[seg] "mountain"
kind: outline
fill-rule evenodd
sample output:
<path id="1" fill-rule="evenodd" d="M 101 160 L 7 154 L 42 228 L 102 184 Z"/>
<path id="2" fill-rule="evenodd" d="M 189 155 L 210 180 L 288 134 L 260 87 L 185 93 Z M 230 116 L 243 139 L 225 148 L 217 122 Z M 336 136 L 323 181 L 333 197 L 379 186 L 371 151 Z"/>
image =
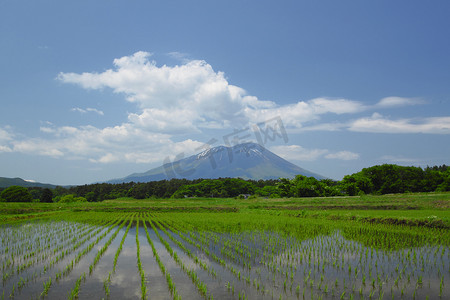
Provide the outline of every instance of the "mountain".
<path id="1" fill-rule="evenodd" d="M 203 178 L 208 179 L 229 177 L 234 178 L 239 177 L 243 179 L 253 179 L 255 180 L 264 179 L 292 178 L 296 175 L 302 175 L 319 179 L 324 179 L 324 177 L 301 168 L 280 157 L 258 144 L 252 143 L 245 143 L 230 147 L 220 146 L 209 149 L 197 154 L 150 170 L 144 173 L 135 173 L 123 178 L 110 180 L 108 183 L 137 182 L 157 181 L 166 179 L 179 178 L 194 179 Z"/>
<path id="2" fill-rule="evenodd" d="M 0 177 L 0 188 L 6 188 L 12 186 L 33 187 L 51 188 L 52 189 L 56 187 L 56 185 L 48 184 L 41 183 L 33 181 L 27 181 L 21 178 L 12 178 Z"/>

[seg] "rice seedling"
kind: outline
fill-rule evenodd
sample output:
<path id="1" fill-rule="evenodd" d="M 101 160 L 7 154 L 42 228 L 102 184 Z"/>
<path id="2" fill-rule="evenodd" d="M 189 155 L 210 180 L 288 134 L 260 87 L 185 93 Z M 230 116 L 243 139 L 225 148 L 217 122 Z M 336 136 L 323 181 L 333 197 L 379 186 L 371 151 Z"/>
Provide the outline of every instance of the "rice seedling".
<path id="1" fill-rule="evenodd" d="M 241 298 L 253 299 L 263 295 L 285 298 L 295 297 L 299 298 L 326 299 L 333 297 L 356 298 L 386 298 L 387 293 L 393 298 L 408 297 L 422 299 L 427 296 L 447 298 L 449 294 L 444 275 L 450 274 L 449 231 L 438 229 L 377 224 L 337 221 L 294 218 L 287 213 L 221 213 L 185 212 L 181 213 L 161 212 L 152 214 L 151 220 L 147 221 L 148 215 L 137 219 L 125 212 L 92 213 L 82 212 L 77 214 L 67 213 L 59 219 L 26 222 L 11 226 L 0 227 L 0 266 L 3 284 L 3 295 L 26 295 L 29 287 L 37 284 L 45 290 L 45 284 L 49 281 L 38 278 L 51 278 L 51 284 L 47 289 L 66 280 L 71 280 L 71 271 L 95 246 L 97 251 L 92 254 L 92 263 L 86 267 L 86 273 L 95 275 L 96 266 L 105 254 L 111 255 L 111 271 L 102 276 L 100 287 L 103 296 L 109 297 L 111 277 L 125 271 L 116 267 L 119 255 L 126 247 L 125 238 L 131 225 L 137 223 L 137 231 L 143 227 L 156 261 L 171 294 L 174 299 L 179 297 L 173 278 L 152 242 L 146 226 L 150 224 L 157 237 L 179 269 L 187 275 L 203 298 L 212 298 L 211 288 L 223 275 L 228 281 L 223 291 L 230 296 L 239 291 Z M 119 232 L 124 232 L 125 219 L 128 225 L 115 253 L 108 250 Z M 143 269 L 138 233 L 136 243 L 138 269 Z M 76 278 L 73 283 L 72 295 L 78 295 L 82 281 Z M 139 270 L 141 290 L 145 285 L 145 274 Z M 183 259 L 190 259 L 197 269 L 189 268 Z M 216 291 L 214 298 L 221 298 L 221 291 Z M 107 234 L 109 239 L 100 245 Z M 151 292 L 146 291 L 146 295 L 151 299 Z"/>

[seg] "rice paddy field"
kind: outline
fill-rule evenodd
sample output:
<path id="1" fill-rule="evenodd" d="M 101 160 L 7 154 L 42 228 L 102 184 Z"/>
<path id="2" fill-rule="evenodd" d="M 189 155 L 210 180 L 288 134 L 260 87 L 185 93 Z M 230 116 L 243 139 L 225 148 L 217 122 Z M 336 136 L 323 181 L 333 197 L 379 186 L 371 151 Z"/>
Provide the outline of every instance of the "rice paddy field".
<path id="1" fill-rule="evenodd" d="M 450 299 L 450 257 L 449 194 L 373 196 L 367 198 L 317 199 L 254 199 L 248 200 L 218 199 L 160 200 L 137 201 L 122 199 L 99 204 L 70 205 L 50 204 L 30 206 L 2 203 L 0 230 L 1 298 L 6 299 L 291 299 Z"/>

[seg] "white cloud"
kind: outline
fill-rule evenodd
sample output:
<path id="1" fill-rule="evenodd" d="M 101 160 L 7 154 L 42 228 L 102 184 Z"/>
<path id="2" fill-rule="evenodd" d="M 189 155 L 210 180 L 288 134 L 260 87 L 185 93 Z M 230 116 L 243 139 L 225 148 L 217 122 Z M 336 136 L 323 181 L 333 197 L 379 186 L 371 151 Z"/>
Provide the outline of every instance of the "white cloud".
<path id="1" fill-rule="evenodd" d="M 291 133 L 299 133 L 311 131 L 340 131 L 347 128 L 349 124 L 337 122 L 332 122 L 334 123 L 321 123 L 313 125 L 308 125 L 308 123 L 305 127 L 289 129 L 288 132 Z"/>
<path id="2" fill-rule="evenodd" d="M 281 106 L 272 101 L 263 101 L 252 95 L 248 95 L 243 88 L 229 84 L 223 73 L 214 71 L 211 65 L 201 60 L 185 61 L 182 65 L 170 66 L 157 66 L 155 61 L 150 61 L 151 54 L 143 51 L 114 60 L 114 69 L 110 69 L 100 73 L 60 73 L 57 79 L 63 82 L 76 84 L 86 89 L 97 89 L 110 88 L 116 93 L 123 93 L 127 100 L 137 104 L 141 111 L 129 114 L 129 119 L 136 124 L 166 132 L 173 130 L 178 134 L 182 127 L 186 132 L 202 128 L 236 128 L 281 116 L 285 125 L 298 128 L 302 127 L 303 123 L 319 119 L 322 114 L 340 114 L 360 112 L 368 108 L 359 102 L 345 99 L 338 99 L 318 98 Z"/>
<path id="3" fill-rule="evenodd" d="M 390 120 L 375 112 L 371 117 L 358 119 L 352 122 L 349 127 L 350 131 L 380 133 L 416 133 L 439 134 L 450 134 L 450 117 L 416 118 L 418 119 L 406 119 Z"/>
<path id="4" fill-rule="evenodd" d="M 61 157 L 65 154 L 56 148 L 54 148 L 51 142 L 39 139 L 33 138 L 35 139 L 31 139 L 19 141 L 15 141 L 11 144 L 13 144 L 13 151 L 16 152 L 26 153 L 31 154 L 35 154 L 57 158 L 57 157 Z"/>
<path id="5" fill-rule="evenodd" d="M 193 121 L 200 119 L 200 118 L 195 111 L 182 109 L 175 109 L 170 111 L 153 108 L 145 109 L 139 114 L 133 113 L 129 114 L 128 118 L 131 123 L 139 127 L 145 128 L 151 131 L 164 133 L 168 133 L 199 132 L 199 130 L 194 126 Z"/>
<path id="6" fill-rule="evenodd" d="M 256 109 L 248 107 L 246 109 L 246 115 L 251 122 L 259 122 L 279 116 L 281 117 L 285 126 L 297 128 L 301 128 L 308 122 L 320 119 L 321 115 L 332 113 L 336 114 L 355 113 L 364 110 L 365 108 L 361 103 L 351 100 L 339 99 L 316 98 L 308 101 L 300 101 L 294 104 L 280 106 L 272 105 L 268 108 L 262 108 Z"/>
<path id="7" fill-rule="evenodd" d="M 83 159 L 98 163 L 124 162 L 141 163 L 155 163 L 162 162 L 166 156 L 175 157 L 179 152 L 192 153 L 203 144 L 197 141 L 189 140 L 178 142 L 172 141 L 169 135 L 161 133 L 153 133 L 136 127 L 128 123 L 119 126 L 109 127 L 101 129 L 92 126 L 72 127 L 68 126 L 55 128 L 47 127 L 41 127 L 41 131 L 51 136 L 44 138 L 39 138 L 27 139 L 19 141 L 12 141 L 13 150 L 17 152 L 42 155 L 57 158 L 63 157 L 69 159 Z"/>
<path id="8" fill-rule="evenodd" d="M 76 107 L 77 108 L 72 108 L 71 111 L 74 111 L 82 113 L 93 112 L 103 116 L 104 114 L 104 112 L 100 110 L 93 108 L 88 108 L 84 109 Z"/>
<path id="9" fill-rule="evenodd" d="M 368 109 L 359 102 L 345 99 L 333 99 L 321 98 L 317 98 L 309 101 L 309 102 L 313 109 L 317 114 L 332 113 L 339 114 L 352 113 L 356 113 Z"/>
<path id="10" fill-rule="evenodd" d="M 174 51 L 175 52 L 171 52 L 167 53 L 168 56 L 173 58 L 179 61 L 184 62 L 184 63 L 189 62 L 189 58 L 188 60 L 189 55 L 186 53 L 185 53 Z"/>
<path id="11" fill-rule="evenodd" d="M 12 152 L 12 150 L 10 146 L 7 144 L 13 139 L 13 135 L 14 134 L 10 133 L 10 128 L 8 127 L 3 128 L 5 129 L 0 128 L 0 153 L 3 152 Z"/>
<path id="12" fill-rule="evenodd" d="M 414 105 L 422 104 L 426 103 L 421 99 L 417 98 L 394 97 L 393 96 L 391 97 L 387 97 L 380 100 L 376 105 L 376 107 L 385 108 Z"/>
<path id="13" fill-rule="evenodd" d="M 47 133 L 51 133 L 55 132 L 55 129 L 51 127 L 49 127 L 41 126 L 40 129 L 41 132 Z"/>
<path id="14" fill-rule="evenodd" d="M 0 142 L 8 141 L 13 139 L 13 135 L 10 131 L 10 129 L 11 128 L 7 127 L 4 129 L 0 128 Z"/>
<path id="15" fill-rule="evenodd" d="M 359 159 L 359 154 L 353 152 L 347 151 L 332 152 L 326 149 L 308 149 L 298 145 L 283 145 L 281 146 L 277 146 L 271 147 L 271 151 L 283 158 L 288 160 L 301 161 L 313 161 L 318 159 L 322 157 L 329 159 L 348 160 L 352 160 Z"/>
<path id="16" fill-rule="evenodd" d="M 352 152 L 348 151 L 341 151 L 334 153 L 330 153 L 326 155 L 325 154 L 325 158 L 330 159 L 349 160 L 355 160 L 360 158 L 360 155 L 357 153 Z"/>
<path id="17" fill-rule="evenodd" d="M 110 88 L 116 93 L 123 93 L 128 101 L 136 103 L 141 110 L 141 113 L 133 113 L 134 120 L 140 114 L 139 119 L 141 123 L 152 123 L 154 114 L 158 114 L 159 120 L 157 128 L 184 127 L 187 121 L 186 117 L 181 119 L 183 124 L 177 125 L 178 119 L 162 122 L 161 115 L 168 115 L 175 111 L 183 111 L 189 119 L 189 123 L 202 127 L 213 121 L 221 123 L 225 127 L 230 126 L 231 122 L 235 125 L 244 125 L 246 120 L 243 114 L 245 91 L 238 87 L 229 84 L 225 78 L 223 72 L 215 72 L 211 66 L 202 60 L 193 60 L 181 65 L 171 67 L 165 65 L 160 67 L 153 61 L 149 61 L 150 53 L 138 52 L 131 56 L 127 56 L 114 60 L 115 69 L 109 69 L 102 73 L 60 73 L 57 78 L 63 82 L 77 84 L 87 89 L 101 89 L 106 87 Z M 145 121 L 146 116 L 152 120 Z"/>
<path id="18" fill-rule="evenodd" d="M 298 145 L 288 145 L 284 146 L 277 146 L 271 147 L 271 151 L 283 158 L 288 160 L 307 161 L 312 161 L 316 160 L 328 152 L 328 150 L 322 149 L 308 149 Z"/>
<path id="19" fill-rule="evenodd" d="M 248 95 L 245 90 L 228 82 L 223 72 L 217 72 L 207 62 L 200 60 L 182 60 L 180 65 L 170 66 L 164 65 L 158 66 L 155 61 L 150 60 L 151 53 L 139 51 L 132 55 L 113 60 L 113 68 L 99 73 L 60 73 L 56 78 L 62 82 L 75 84 L 87 89 L 110 89 L 115 93 L 123 94 L 126 100 L 136 104 L 137 111 L 128 112 L 128 120 L 124 123 L 101 128 L 90 126 L 75 127 L 71 126 L 57 127 L 48 122 L 40 127 L 43 138 L 13 138 L 9 130 L 0 128 L 0 151 L 12 151 L 72 159 L 84 159 L 97 163 L 125 162 L 146 163 L 162 162 L 167 155 L 172 158 L 179 153 L 192 154 L 198 151 L 203 144 L 195 140 L 174 141 L 174 134 L 200 133 L 205 129 L 224 129 L 242 128 L 280 116 L 285 127 L 291 130 L 305 131 L 312 130 L 347 130 L 367 132 L 401 132 L 450 133 L 450 117 L 421 119 L 417 120 L 407 119 L 391 121 L 378 114 L 350 122 L 330 123 L 319 123 L 320 119 L 329 114 L 337 115 L 354 114 L 376 108 L 387 108 L 405 105 L 419 104 L 419 100 L 410 98 L 390 97 L 380 100 L 377 105 L 367 106 L 358 101 L 345 99 L 317 98 L 285 105 L 279 105 L 273 101 L 263 101 L 252 95 Z M 335 152 L 325 149 L 308 149 L 297 145 L 273 147 L 274 152 L 290 160 L 311 161 L 319 158 L 349 160 L 359 158 L 359 154 L 346 151 Z M 103 116 L 103 111 L 91 107 L 85 108 L 74 107 L 73 111 L 84 113 L 92 112 Z M 171 53 L 173 57 L 185 58 L 181 53 Z"/>
<path id="20" fill-rule="evenodd" d="M 0 153 L 3 152 L 12 152 L 12 149 L 9 147 L 4 145 L 0 145 Z"/>

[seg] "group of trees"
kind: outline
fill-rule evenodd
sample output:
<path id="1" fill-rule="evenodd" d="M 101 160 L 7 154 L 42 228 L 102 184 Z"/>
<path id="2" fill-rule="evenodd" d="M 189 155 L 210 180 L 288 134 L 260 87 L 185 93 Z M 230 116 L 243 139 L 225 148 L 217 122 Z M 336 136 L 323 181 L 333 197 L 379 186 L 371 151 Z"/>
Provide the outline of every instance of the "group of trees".
<path id="1" fill-rule="evenodd" d="M 363 169 L 359 172 L 346 176 L 340 181 L 335 181 L 328 179 L 319 180 L 315 178 L 298 175 L 292 179 L 281 178 L 276 180 L 245 180 L 237 178 L 202 179 L 191 180 L 183 179 L 175 179 L 149 182 L 145 183 L 133 183 L 111 184 L 103 183 L 70 187 L 66 188 L 58 187 L 52 190 L 45 188 L 27 188 L 15 186 L 4 189 L 0 194 L 0 201 L 11 202 L 60 202 L 64 203 L 85 201 L 94 202 L 123 197 L 129 197 L 137 199 L 156 198 L 213 197 L 235 197 L 241 195 L 256 195 L 266 197 L 320 197 L 349 195 L 417 192 L 450 191 L 450 167 L 445 165 L 425 168 L 415 167 L 407 167 L 389 164 L 384 164 Z"/>
<path id="2" fill-rule="evenodd" d="M 81 202 L 85 202 L 88 200 L 83 197 L 78 197 L 72 194 L 59 195 L 53 198 L 54 194 L 52 190 L 48 188 L 29 188 L 18 186 L 10 186 L 2 191 L 0 194 L 0 201 L 7 202 L 33 202 L 50 203 L 57 202 L 64 203 Z"/>
<path id="3" fill-rule="evenodd" d="M 48 188 L 43 188 L 45 189 L 39 188 L 35 189 L 27 188 L 19 186 L 12 186 L 3 190 L 0 194 L 0 201 L 9 202 L 31 202 L 34 200 L 38 200 L 38 202 L 45 202 L 49 203 L 53 202 L 53 192 Z"/>
<path id="4" fill-rule="evenodd" d="M 349 195 L 354 195 L 362 193 L 367 194 L 387 194 L 394 193 L 417 192 L 450 191 L 450 167 L 445 165 L 430 167 L 423 169 L 419 167 L 407 167 L 390 164 L 386 164 L 363 169 L 359 172 L 354 174 L 345 176 L 341 182 L 344 191 Z"/>
<path id="5" fill-rule="evenodd" d="M 236 178 L 226 178 L 222 179 L 206 179 L 201 181 L 197 183 L 192 184 L 184 185 L 177 190 L 172 196 L 173 198 L 192 197 L 218 197 L 222 198 L 231 197 L 235 197 L 242 194 L 248 195 L 249 194 L 254 194 L 256 189 L 254 185 L 251 182 Z"/>

